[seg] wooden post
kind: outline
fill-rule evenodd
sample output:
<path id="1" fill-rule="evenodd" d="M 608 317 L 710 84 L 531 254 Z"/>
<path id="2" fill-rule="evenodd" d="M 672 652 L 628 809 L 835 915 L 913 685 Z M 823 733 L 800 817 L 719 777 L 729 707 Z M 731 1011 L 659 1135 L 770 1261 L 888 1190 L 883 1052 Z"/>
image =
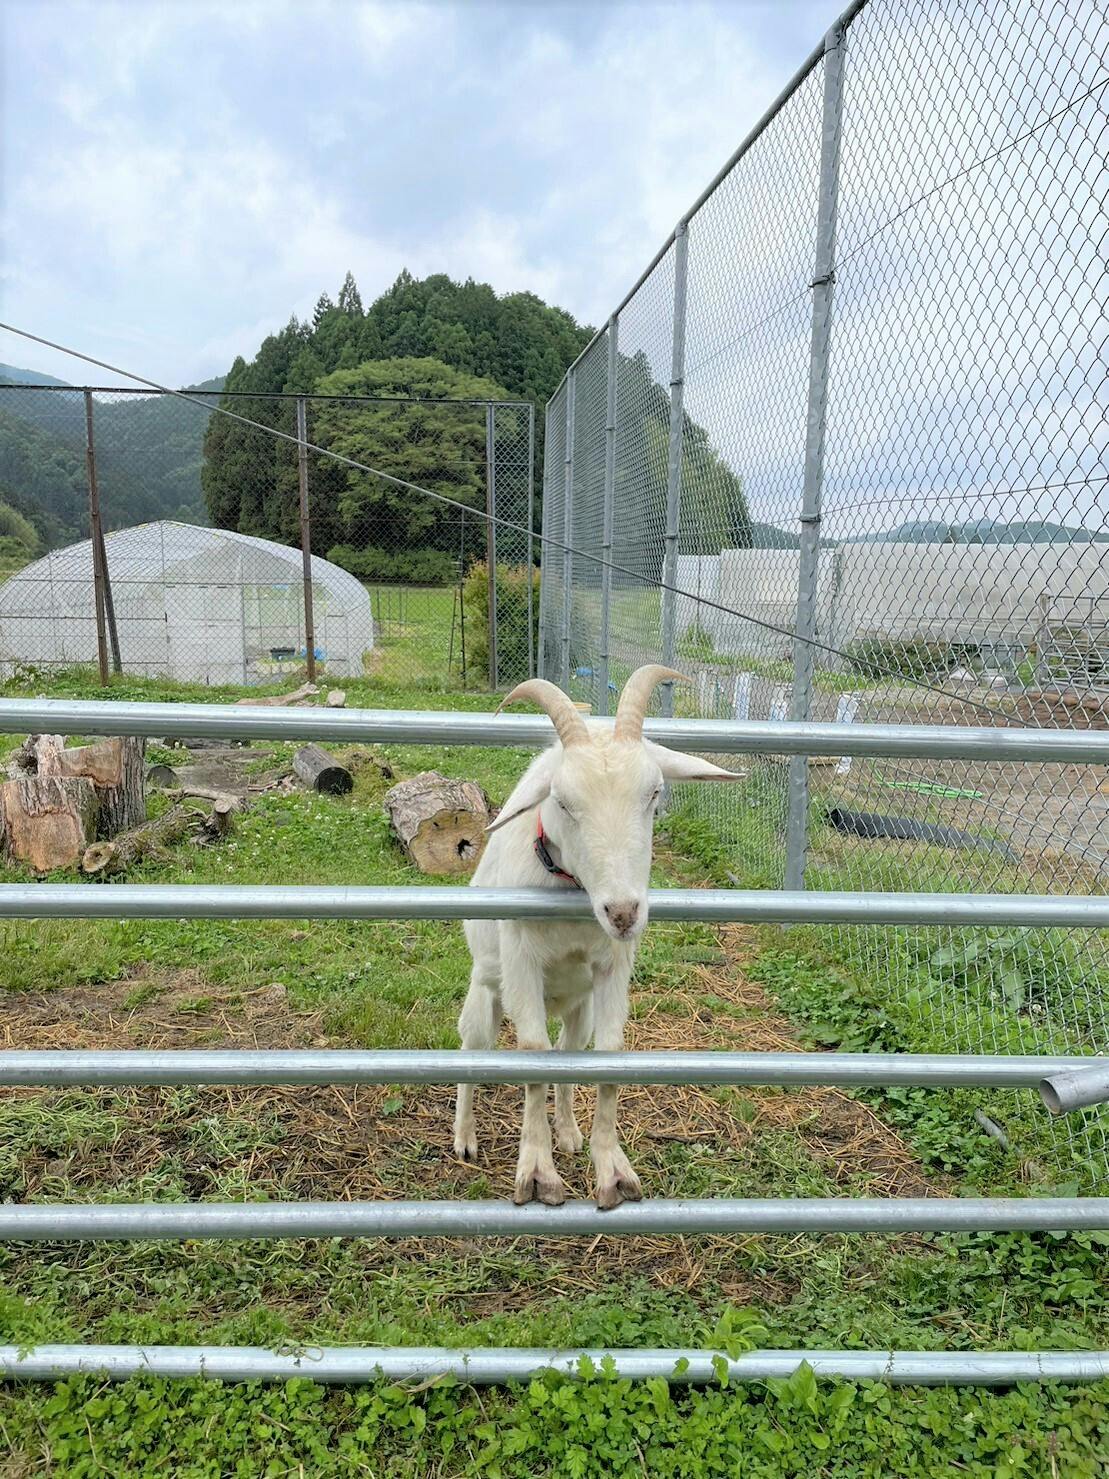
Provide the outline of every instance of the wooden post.
<path id="1" fill-rule="evenodd" d="M 306 401 L 304 396 L 298 396 L 296 404 L 296 421 L 297 429 L 300 529 L 303 572 L 303 590 L 307 677 L 310 683 L 315 680 L 315 643 L 311 561 L 310 519 L 308 485 Z"/>
<path id="2" fill-rule="evenodd" d="M 109 670 L 104 572 L 107 564 L 102 560 L 99 498 L 94 451 L 92 396 L 90 390 L 85 390 L 86 458 L 89 504 L 90 543 L 92 556 L 98 665 L 101 685 L 106 687 L 109 682 Z"/>
<path id="3" fill-rule="evenodd" d="M 486 494 L 486 546 L 488 625 L 488 673 L 490 690 L 496 690 L 498 683 L 496 578 L 495 491 L 495 437 L 494 408 L 491 402 L 486 405 L 486 459 L 487 471 Z"/>

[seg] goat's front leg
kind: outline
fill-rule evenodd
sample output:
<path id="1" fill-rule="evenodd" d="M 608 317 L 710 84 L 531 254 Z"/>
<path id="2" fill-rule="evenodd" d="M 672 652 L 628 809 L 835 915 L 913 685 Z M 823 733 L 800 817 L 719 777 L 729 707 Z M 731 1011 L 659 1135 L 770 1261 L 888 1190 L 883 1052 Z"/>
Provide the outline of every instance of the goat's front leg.
<path id="1" fill-rule="evenodd" d="M 555 1087 L 555 1139 L 559 1150 L 575 1153 L 583 1147 L 583 1137 L 574 1113 L 574 1084 L 558 1083 Z M 591 1038 L 593 1027 L 592 1000 L 590 995 L 586 995 L 564 1010 L 562 1029 L 557 1044 L 560 1050 L 579 1051 L 587 1047 Z"/>
<path id="2" fill-rule="evenodd" d="M 548 1205 L 561 1205 L 565 1199 L 565 1187 L 554 1166 L 547 1104 L 549 1085 L 545 1083 L 525 1084 L 523 1121 L 513 1200 L 521 1205 L 536 1199 Z M 504 1007 L 515 1028 L 518 1049 L 528 1051 L 550 1051 L 541 967 L 523 950 L 517 949 L 505 954 L 502 984 Z"/>
<path id="3" fill-rule="evenodd" d="M 642 1186 L 619 1142 L 616 1128 L 618 1088 L 616 1084 L 600 1084 L 597 1088 L 596 1106 L 590 1137 L 590 1148 L 596 1182 L 596 1205 L 603 1210 L 610 1210 L 626 1200 L 636 1201 L 642 1199 Z M 609 966 L 594 968 L 595 1047 L 599 1051 L 621 1051 L 624 1047 L 624 1037 L 628 1011 L 628 991 L 632 961 L 630 952 L 625 960 L 622 952 Z"/>

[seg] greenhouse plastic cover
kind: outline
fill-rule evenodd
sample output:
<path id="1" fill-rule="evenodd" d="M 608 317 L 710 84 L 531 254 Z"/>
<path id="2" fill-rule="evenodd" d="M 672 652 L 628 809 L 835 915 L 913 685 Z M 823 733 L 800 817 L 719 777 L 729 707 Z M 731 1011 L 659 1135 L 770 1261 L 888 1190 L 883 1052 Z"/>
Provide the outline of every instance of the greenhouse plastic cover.
<path id="1" fill-rule="evenodd" d="M 105 549 L 124 672 L 211 684 L 272 682 L 303 663 L 305 652 L 302 552 L 259 537 L 172 521 L 157 521 L 105 535 Z M 48 553 L 0 585 L 0 670 L 6 677 L 19 665 L 40 666 L 96 663 L 97 651 L 91 540 Z M 375 641 L 369 593 L 353 575 L 315 555 L 311 561 L 316 655 L 330 676 L 360 677 Z"/>

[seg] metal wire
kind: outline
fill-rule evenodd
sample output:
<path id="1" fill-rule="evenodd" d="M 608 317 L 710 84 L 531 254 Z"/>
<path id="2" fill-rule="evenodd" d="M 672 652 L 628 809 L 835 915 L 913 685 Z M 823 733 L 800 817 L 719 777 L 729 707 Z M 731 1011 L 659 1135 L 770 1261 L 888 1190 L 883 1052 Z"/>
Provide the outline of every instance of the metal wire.
<path id="1" fill-rule="evenodd" d="M 574 544 L 569 528 L 562 539 L 552 532 L 545 517 L 543 531 L 538 533 L 521 524 L 433 489 L 375 467 L 311 440 L 299 440 L 294 433 L 247 417 L 222 406 L 209 406 L 195 394 L 166 387 L 128 370 L 110 364 L 12 325 L 0 323 L 2 329 L 110 371 L 137 380 L 159 394 L 197 405 L 215 415 L 226 417 L 247 428 L 303 448 L 317 457 L 323 457 L 392 486 L 431 500 L 458 513 L 461 532 L 460 560 L 465 563 L 466 543 L 465 538 L 466 520 L 469 515 L 472 536 L 474 523 L 505 529 L 522 541 L 534 540 L 564 554 L 567 570 L 575 559 L 626 577 L 634 583 L 657 590 L 660 598 L 670 596 L 694 601 L 700 609 L 738 619 L 768 633 L 802 642 L 835 658 L 848 658 L 849 654 L 829 642 L 807 635 L 753 612 L 728 605 L 712 598 L 698 587 L 696 591 L 685 590 L 664 575 L 661 530 L 654 531 L 656 548 L 649 545 L 645 548 L 635 539 L 630 540 L 631 558 L 644 567 L 639 569 L 630 564 L 621 565 Z M 75 613 L 71 610 L 56 611 L 54 603 L 55 582 L 52 574 L 41 577 L 36 573 L 29 580 L 50 592 L 50 606 L 29 618 L 50 625 L 55 634 L 72 625 Z M 900 673 L 877 654 L 870 654 L 868 661 L 873 669 L 888 676 L 897 676 L 903 684 L 951 697 L 943 687 L 918 677 Z M 206 669 L 199 677 L 206 682 L 259 681 L 247 663 L 235 660 L 233 673 L 212 673 Z M 38 659 L 38 665 L 65 664 L 90 661 L 87 643 L 71 651 L 63 647 L 61 658 Z M 159 651 L 151 662 L 132 662 L 132 668 L 153 675 L 166 671 L 166 658 Z M 168 577 L 173 563 L 173 550 L 167 565 L 164 538 L 160 580 L 162 585 L 199 584 Z M 302 607 L 299 617 L 293 612 L 275 625 L 283 631 L 295 629 L 303 640 L 304 620 Z M 1005 720 L 1006 713 L 979 698 L 964 695 L 963 703 Z M 221 620 L 230 628 L 238 627 L 245 633 L 249 630 L 246 618 L 229 611 Z M 639 614 L 650 621 L 656 607 L 652 589 L 647 589 Z M 642 443 L 637 453 L 641 466 L 652 464 L 649 440 Z M 13 669 L 30 660 L 24 652 L 12 651 L 7 660 Z M 156 568 L 140 581 L 144 587 L 159 579 Z M 199 647 L 201 654 L 213 651 L 210 634 Z M 258 616 L 258 630 L 268 630 L 274 623 Z M 84 551 L 75 546 L 72 554 L 79 561 L 84 561 Z M 354 403 L 364 403 L 367 397 L 339 397 Z M 224 581 L 223 585 L 241 585 L 245 591 L 250 582 Z M 294 659 L 306 654 L 294 645 L 291 655 Z M 72 586 L 74 576 L 62 576 L 62 583 Z M 278 663 L 288 651 L 278 648 L 279 656 L 271 660 Z M 268 396 L 251 396 L 254 401 L 267 401 Z M 569 682 L 570 674 L 560 670 L 559 676 Z M 665 272 L 667 259 L 663 258 L 659 268 Z M 142 615 L 138 620 L 155 621 L 153 617 Z M 472 402 L 460 401 L 457 405 L 472 406 Z M 563 602 L 564 616 L 568 616 L 567 603 Z M 194 679 L 196 674 L 188 672 L 182 675 Z M 276 583 L 271 579 L 263 583 L 271 586 Z M 51 650 L 57 650 L 56 635 Z M 442 407 L 453 403 L 435 402 Z"/>
<path id="2" fill-rule="evenodd" d="M 838 24 L 684 219 L 689 240 L 676 659 L 695 681 L 676 711 L 709 719 L 800 716 L 866 728 L 871 722 L 1020 724 L 1058 733 L 1109 727 L 1109 528 L 1105 509 L 1106 388 L 1105 237 L 1108 17 L 1082 0 L 989 0 L 956 8 L 930 0 L 872 0 Z M 807 766 L 787 747 L 752 757 L 742 785 L 691 789 L 675 803 L 724 848 L 740 881 L 836 890 L 1103 891 L 1109 848 L 1104 776 L 1005 756 L 842 759 L 833 766 Z M 821 932 L 819 944 L 883 991 L 890 1018 L 912 1043 L 976 1052 L 1087 1050 L 1109 1039 L 1109 955 L 1104 937 L 1052 931 L 881 931 L 857 927 Z M 649 381 L 616 407 L 617 445 L 647 441 L 673 410 L 665 368 L 673 336 L 667 300 L 653 282 L 673 250 L 673 235 L 618 307 L 620 359 L 649 343 Z M 1101 1176 L 1109 1165 L 1109 1112 L 1060 1121 L 1054 1140 L 1061 1176 Z M 656 469 L 630 462 L 623 468 L 618 523 L 655 543 Z M 829 57 L 843 67 L 834 215 L 819 187 L 821 161 L 831 169 L 829 93 L 837 91 Z M 641 596 L 627 646 L 630 661 L 667 660 L 666 646 Z M 805 501 L 806 417 L 812 422 L 826 370 L 824 467 Z M 832 306 L 828 358 L 810 329 L 815 306 Z M 818 251 L 818 225 L 835 229 Z"/>

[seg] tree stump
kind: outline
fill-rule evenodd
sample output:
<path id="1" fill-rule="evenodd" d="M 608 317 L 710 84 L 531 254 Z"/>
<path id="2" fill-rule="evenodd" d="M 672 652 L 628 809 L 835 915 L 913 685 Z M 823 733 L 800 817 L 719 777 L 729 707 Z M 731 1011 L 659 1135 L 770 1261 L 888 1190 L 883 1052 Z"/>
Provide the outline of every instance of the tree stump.
<path id="1" fill-rule="evenodd" d="M 408 858 L 426 874 L 466 874 L 475 867 L 485 844 L 485 829 L 489 820 L 488 798 L 480 787 L 473 782 L 451 780 L 435 772 L 424 772 L 395 786 L 385 795 L 384 804 L 392 828 Z"/>
<path id="2" fill-rule="evenodd" d="M 292 762 L 294 773 L 306 786 L 319 792 L 330 794 L 348 794 L 353 788 L 353 778 L 350 772 L 333 757 L 315 745 L 306 745 L 295 752 Z"/>
<path id="3" fill-rule="evenodd" d="M 110 744 L 119 748 L 118 780 L 97 786 L 101 802 L 96 834 L 100 838 L 110 838 L 138 827 L 146 821 L 146 805 L 144 791 L 145 759 L 146 739 L 138 737 L 124 737 L 111 740 Z"/>
<path id="4" fill-rule="evenodd" d="M 94 835 L 98 810 L 98 800 L 95 786 L 87 778 L 25 772 L 5 782 L 0 788 L 0 821 L 5 851 L 10 858 L 26 863 L 38 873 L 75 865 L 89 839 Z"/>

